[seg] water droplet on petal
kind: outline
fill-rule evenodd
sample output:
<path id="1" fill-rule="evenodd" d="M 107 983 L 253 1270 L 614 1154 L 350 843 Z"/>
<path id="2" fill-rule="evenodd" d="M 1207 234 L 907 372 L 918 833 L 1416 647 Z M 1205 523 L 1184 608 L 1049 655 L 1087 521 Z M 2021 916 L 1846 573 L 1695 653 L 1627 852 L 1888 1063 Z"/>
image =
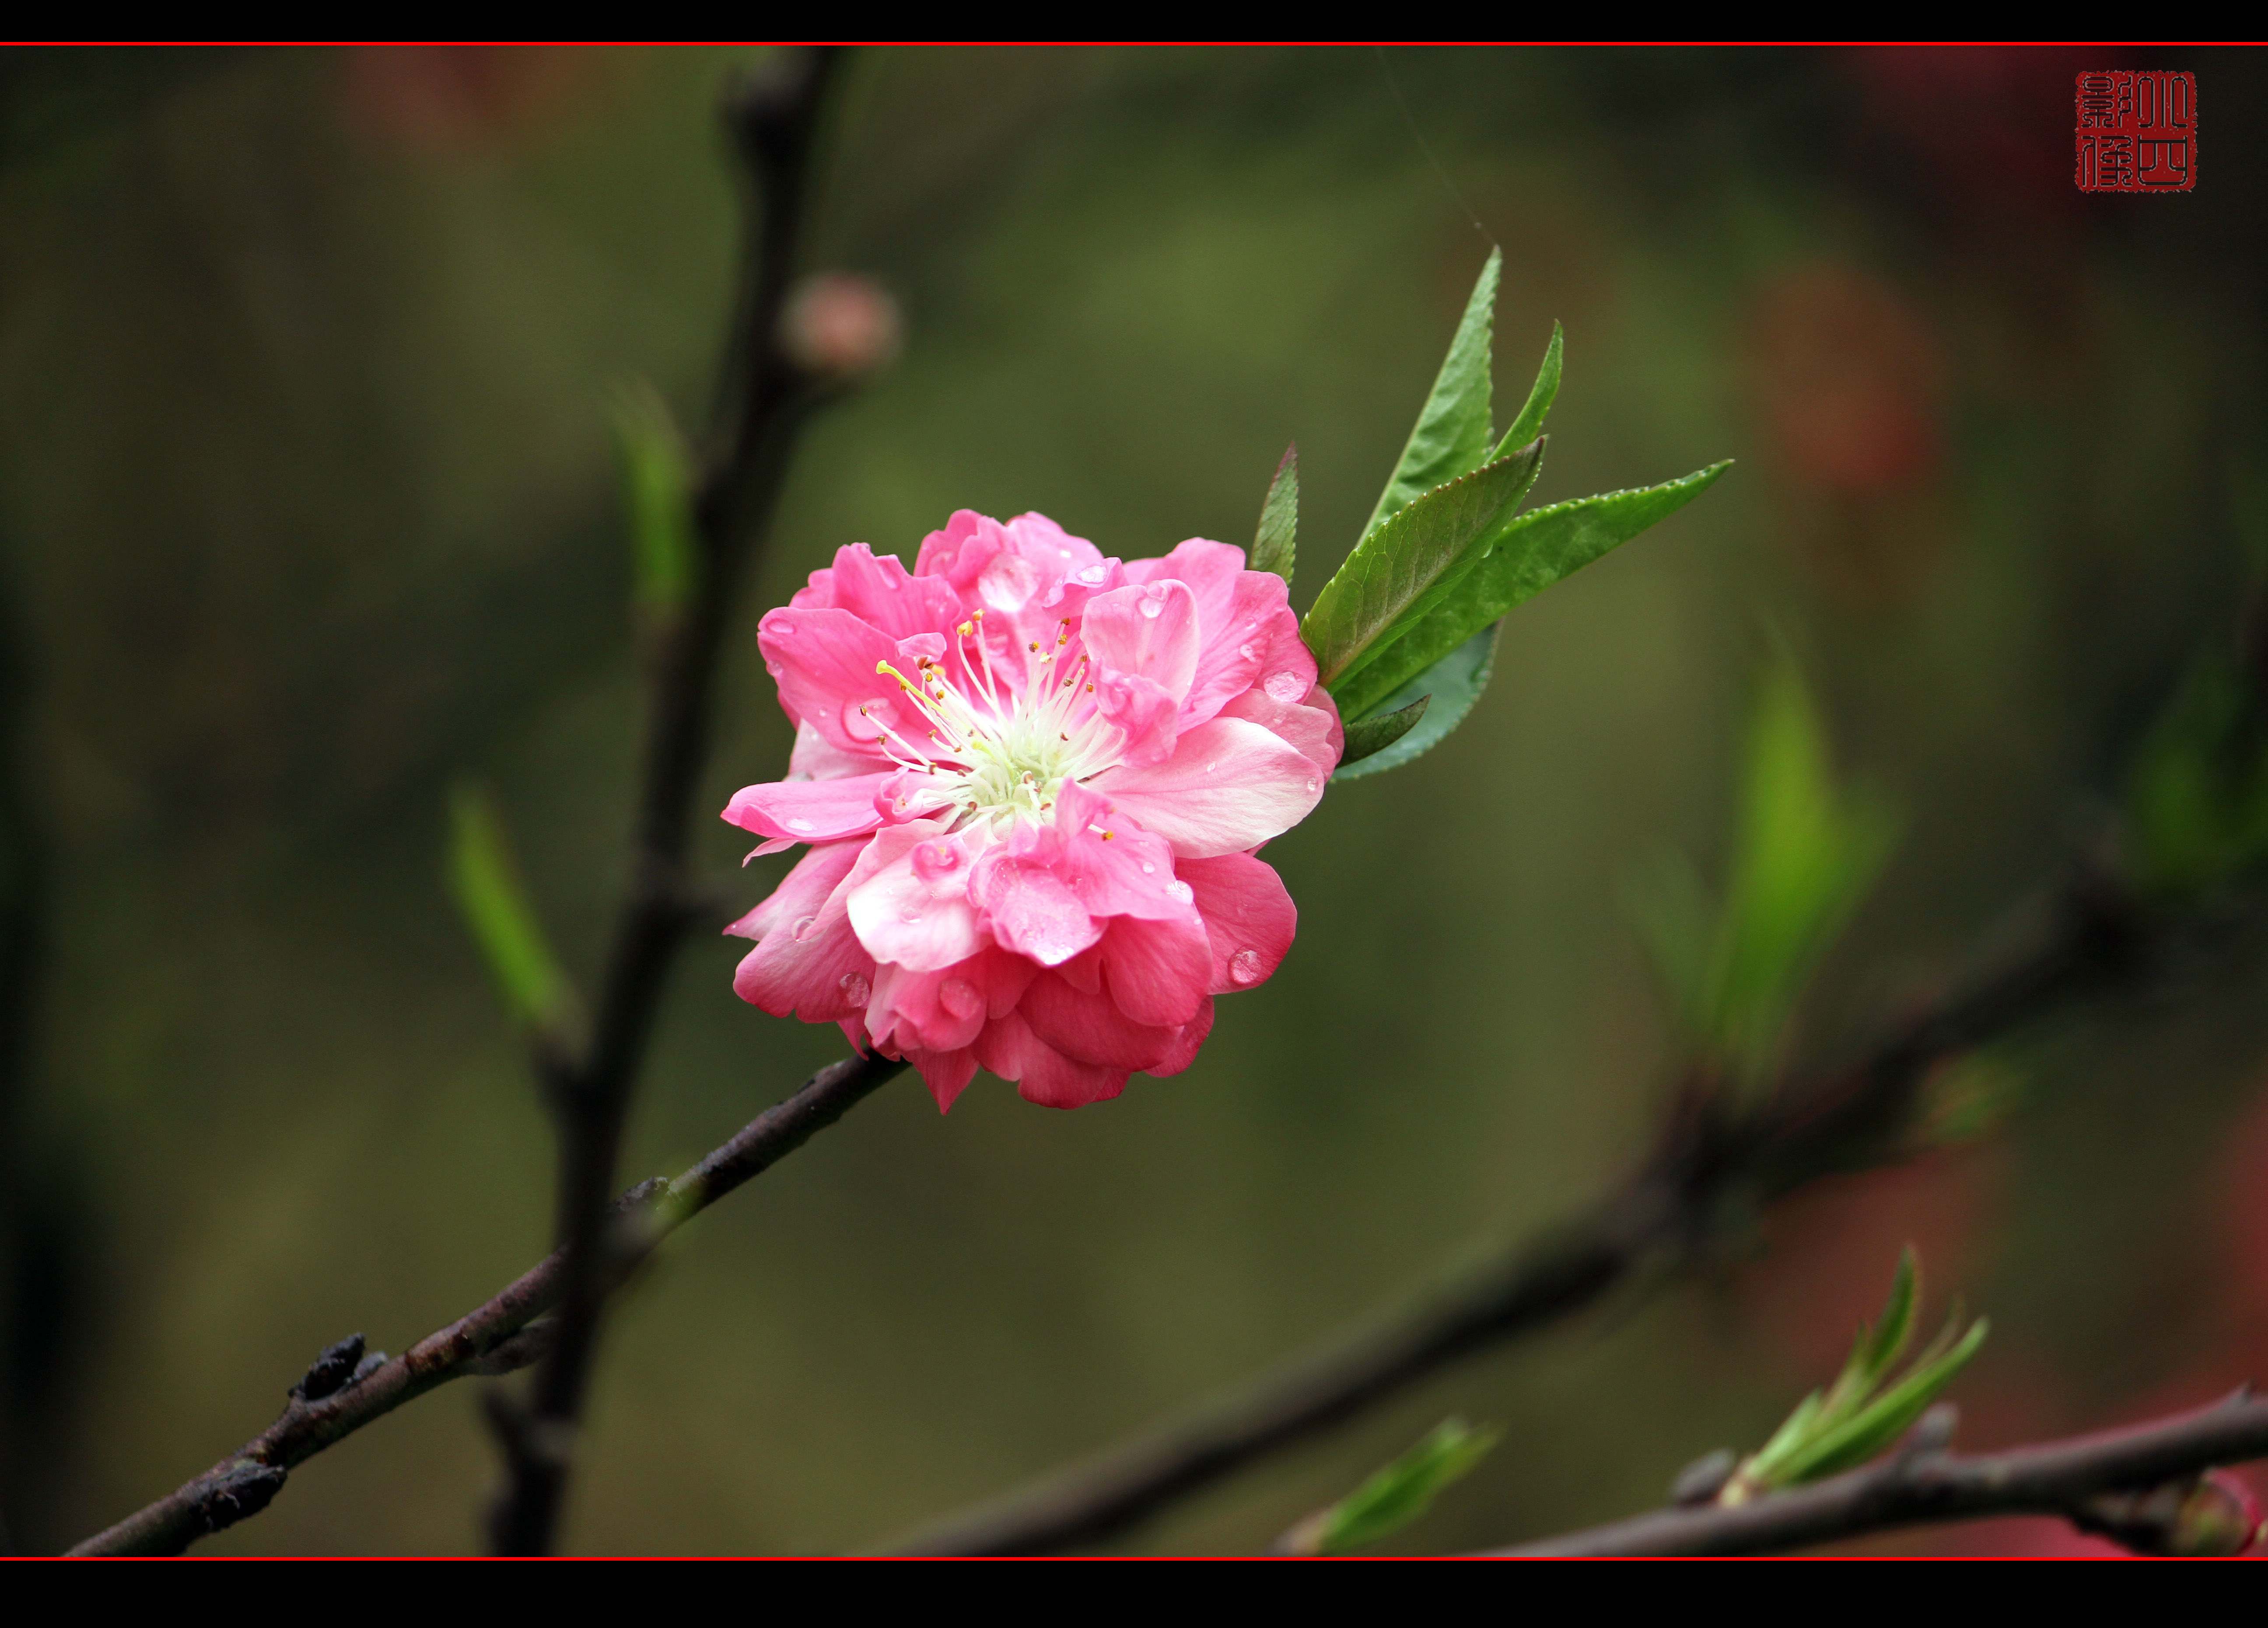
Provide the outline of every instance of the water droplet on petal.
<path id="1" fill-rule="evenodd" d="M 792 939 L 797 942 L 806 942 L 809 937 L 816 924 L 816 916 L 805 916 L 798 919 L 792 925 L 791 932 Z"/>
<path id="2" fill-rule="evenodd" d="M 871 988 L 868 979 L 865 975 L 854 972 L 843 974 L 837 984 L 847 1001 L 852 1006 L 863 1008 L 868 1001 Z"/>
<path id="3" fill-rule="evenodd" d="M 1249 660 L 1257 659 L 1258 654 L 1256 647 L 1249 641 L 1239 646 L 1239 655 L 1241 659 Z"/>
<path id="4" fill-rule="evenodd" d="M 946 1011 L 957 1019 L 966 1020 L 978 1010 L 983 1003 L 978 992 L 967 981 L 958 979 L 947 979 L 939 988 L 939 1001 Z"/>
<path id="5" fill-rule="evenodd" d="M 1194 896 L 1192 889 L 1185 883 L 1176 879 L 1167 884 L 1165 891 L 1178 902 L 1186 903 L 1192 902 Z"/>
<path id="6" fill-rule="evenodd" d="M 1270 699 L 1287 706 L 1298 703 L 1307 693 L 1307 684 L 1298 673 L 1288 670 L 1273 675 L 1266 679 L 1263 687 Z"/>
<path id="7" fill-rule="evenodd" d="M 1249 947 L 1237 950 L 1229 959 L 1228 969 L 1232 980 L 1239 985 L 1249 985 L 1258 980 L 1262 975 L 1262 964 L 1260 955 Z"/>
<path id="8" fill-rule="evenodd" d="M 1155 870 L 1154 863 L 1145 860 L 1141 864 L 1141 869 L 1145 874 L 1153 874 Z"/>
<path id="9" fill-rule="evenodd" d="M 795 626 L 783 619 L 774 622 L 768 630 L 778 638 L 792 635 L 795 631 Z"/>
<path id="10" fill-rule="evenodd" d="M 803 818 L 790 818 L 784 823 L 789 829 L 799 832 L 808 832 L 814 829 L 813 822 Z"/>
<path id="11" fill-rule="evenodd" d="M 1160 615 L 1163 608 L 1161 598 L 1145 595 L 1139 602 L 1140 613 L 1145 618 L 1153 619 Z"/>
<path id="12" fill-rule="evenodd" d="M 1320 788 L 1320 781 L 1314 777 L 1309 777 L 1306 782 L 1306 791 L 1310 795 L 1314 795 L 1318 793 Z"/>

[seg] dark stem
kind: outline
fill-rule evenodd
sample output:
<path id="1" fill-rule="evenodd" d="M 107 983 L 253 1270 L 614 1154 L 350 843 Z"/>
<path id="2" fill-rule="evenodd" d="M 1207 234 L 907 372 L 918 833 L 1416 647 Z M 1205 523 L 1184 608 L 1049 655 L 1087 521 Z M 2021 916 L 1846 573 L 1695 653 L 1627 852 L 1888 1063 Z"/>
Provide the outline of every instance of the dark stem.
<path id="1" fill-rule="evenodd" d="M 294 1395 L 275 1423 L 208 1471 L 70 1550 L 77 1555 L 171 1554 L 263 1508 L 296 1466 L 415 1397 L 459 1377 L 508 1372 L 541 1359 L 556 1334 L 556 1321 L 544 1316 L 561 1302 L 564 1258 L 556 1250 L 480 1307 L 419 1341 L 399 1356 L 365 1358 L 344 1387 L 313 1401 Z M 617 1285 L 672 1231 L 790 1154 L 901 1071 L 901 1062 L 869 1056 L 831 1064 L 674 1180 L 644 1182 L 611 1203 L 604 1281 Z"/>
<path id="2" fill-rule="evenodd" d="M 1741 1504 L 1669 1509 L 1499 1551 L 1507 1555 L 1624 1556 L 1753 1554 L 1797 1549 L 1915 1524 L 2024 1514 L 2056 1515 L 2146 1553 L 2198 1552 L 2217 1536 L 2231 1553 L 2244 1535 L 2232 1530 L 2199 1531 L 2194 1492 L 2196 1478 L 2207 1470 L 2268 1456 L 2268 1403 L 2246 1390 L 2211 1407 L 2143 1425 L 1985 1455 L 1904 1450 L 1829 1480 Z"/>
<path id="3" fill-rule="evenodd" d="M 2036 942 L 1986 978 L 1912 1017 L 1853 1067 L 1786 1083 L 1757 1106 L 1734 1111 L 1705 1078 L 1689 1081 L 1649 1155 L 1615 1192 L 1540 1239 L 1502 1254 L 1366 1330 L 1288 1363 L 1195 1417 L 1135 1440 L 1011 1495 L 916 1535 L 900 1552 L 1012 1555 L 1097 1544 L 1270 1454 L 1310 1437 L 1470 1354 L 1550 1326 L 1594 1304 L 1612 1289 L 1690 1258 L 1716 1236 L 1736 1196 L 1756 1206 L 1781 1197 L 1826 1174 L 1902 1157 L 1925 1079 L 1946 1060 L 2014 1031 L 2140 969 L 2149 938 L 2167 926 L 2148 920 L 2117 890 L 2089 872 L 2066 890 Z"/>
<path id="4" fill-rule="evenodd" d="M 691 920 L 686 862 L 695 798 L 709 751 L 718 661 L 745 572 L 770 524 L 787 469 L 790 446 L 819 392 L 779 343 L 781 321 L 799 253 L 811 151 L 835 53 L 791 52 L 735 86 L 725 114 L 750 194 L 740 289 L 719 386 L 718 425 L 693 507 L 699 555 L 696 583 L 680 618 L 662 632 L 657 650 L 631 879 L 617 915 L 591 1041 L 580 1061 L 546 1069 L 561 1139 L 558 1231 L 563 1258 L 556 1334 L 523 1416 L 505 1404 L 496 1413 L 508 1466 L 507 1484 L 490 1518 L 491 1546 L 503 1554 L 542 1554 L 553 1548 L 608 1285 L 601 1249 L 629 1111 L 672 958 Z"/>

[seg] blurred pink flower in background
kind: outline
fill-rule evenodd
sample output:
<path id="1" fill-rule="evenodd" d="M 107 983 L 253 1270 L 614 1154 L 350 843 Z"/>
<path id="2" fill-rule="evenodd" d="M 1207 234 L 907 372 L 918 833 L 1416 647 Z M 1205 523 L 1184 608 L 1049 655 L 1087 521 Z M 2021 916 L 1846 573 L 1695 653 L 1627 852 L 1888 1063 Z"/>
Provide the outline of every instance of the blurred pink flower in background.
<path id="1" fill-rule="evenodd" d="M 760 646 L 798 732 L 788 777 L 736 793 L 723 818 L 768 840 L 755 852 L 812 846 L 772 895 L 727 931 L 757 941 L 734 978 L 740 997 L 774 1014 L 838 1023 L 855 1045 L 912 1062 L 946 1110 L 981 1066 L 1018 1084 L 1028 1101 L 1067 1108 L 1117 1096 L 1134 1071 L 1165 1076 L 1187 1067 L 1212 1024 L 1212 996 L 1262 983 L 1289 950 L 1297 914 L 1278 876 L 1255 853 L 1312 810 L 1340 756 L 1344 733 L 1277 576 L 1246 569 L 1240 548 L 1192 539 L 1163 558 L 1121 562 L 1035 513 L 1003 523 L 963 510 L 923 542 L 915 570 L 852 545 L 760 625 Z"/>

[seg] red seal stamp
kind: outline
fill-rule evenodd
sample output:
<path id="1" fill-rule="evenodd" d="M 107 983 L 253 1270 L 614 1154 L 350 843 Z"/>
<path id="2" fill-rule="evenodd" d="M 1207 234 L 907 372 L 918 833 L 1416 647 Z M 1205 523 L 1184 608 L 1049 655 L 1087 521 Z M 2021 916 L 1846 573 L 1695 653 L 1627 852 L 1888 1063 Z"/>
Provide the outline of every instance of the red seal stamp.
<path id="1" fill-rule="evenodd" d="M 2080 191 L 2133 193 L 2182 192 L 2194 189 L 2197 166 L 2197 87 L 2192 73 L 2159 70 L 2104 71 L 2079 73 L 2075 91 L 2075 182 Z"/>

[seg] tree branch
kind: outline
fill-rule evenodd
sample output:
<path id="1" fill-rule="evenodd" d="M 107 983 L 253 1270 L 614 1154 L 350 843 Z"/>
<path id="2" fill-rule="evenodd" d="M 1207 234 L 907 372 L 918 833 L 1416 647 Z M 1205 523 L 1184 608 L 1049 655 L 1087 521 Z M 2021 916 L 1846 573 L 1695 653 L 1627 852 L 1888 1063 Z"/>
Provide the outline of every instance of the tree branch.
<path id="1" fill-rule="evenodd" d="M 781 327 L 799 246 L 810 155 L 835 52 L 792 52 L 745 78 L 727 99 L 725 118 L 750 190 L 741 285 L 721 378 L 715 444 L 692 506 L 699 567 L 688 602 L 658 639 L 631 881 L 618 912 L 592 1038 L 579 1060 L 542 1067 L 560 1132 L 558 1317 L 556 1331 L 525 1412 L 500 1396 L 493 1411 L 507 1462 L 507 1483 L 490 1517 L 491 1545 L 501 1553 L 544 1553 L 553 1546 L 609 1281 L 602 1251 L 628 1111 L 671 961 L 689 924 L 687 861 L 691 815 L 711 739 L 718 660 L 737 604 L 739 584 L 775 510 L 794 436 L 821 392 L 781 342 Z"/>
<path id="2" fill-rule="evenodd" d="M 260 1512 L 283 1486 L 290 1470 L 410 1400 L 459 1377 L 508 1372 L 539 1360 L 553 1342 L 556 1323 L 544 1317 L 563 1298 L 563 1255 L 556 1250 L 484 1303 L 391 1359 L 379 1353 L 362 1358 L 344 1383 L 328 1390 L 310 1382 L 327 1366 L 320 1359 L 271 1426 L 202 1475 L 69 1551 L 73 1555 L 158 1555 L 179 1553 L 194 1542 Z M 626 1278 L 669 1233 L 790 1154 L 902 1069 L 899 1061 L 870 1055 L 833 1063 L 674 1180 L 644 1182 L 612 1203 L 604 1281 L 610 1288 Z"/>
<path id="3" fill-rule="evenodd" d="M 2032 943 L 1970 986 L 1909 1019 L 1854 1067 L 1784 1084 L 1757 1106 L 1734 1110 L 1712 1080 L 1690 1080 L 1648 1155 L 1610 1196 L 1538 1239 L 1498 1256 L 1366 1330 L 1291 1362 L 1190 1419 L 1128 1442 L 1028 1488 L 915 1535 L 898 1553 L 1006 1554 L 1050 1551 L 1102 1542 L 1267 1455 L 1312 1436 L 1469 1355 L 1551 1325 L 1593 1305 L 1615 1287 L 1688 1259 L 1719 1232 L 1734 1198 L 1768 1203 L 1825 1174 L 1896 1157 L 1927 1076 L 1937 1065 L 2132 976 L 2146 964 L 2148 948 L 2178 924 L 2149 917 L 2115 884 L 2089 869 L 2062 889 Z"/>
<path id="4" fill-rule="evenodd" d="M 1496 1552 L 1506 1555 L 1609 1556 L 1733 1555 L 1781 1551 L 1919 1523 L 2011 1514 L 2052 1514 L 2145 1553 L 2237 1552 L 2250 1540 L 2250 1516 L 2222 1507 L 2198 1479 L 2208 1470 L 2268 1456 L 2268 1403 L 2246 1388 L 2217 1404 L 2149 1424 L 1986 1455 L 1968 1456 L 1911 1448 L 1829 1480 L 1741 1504 L 1669 1509 Z"/>

